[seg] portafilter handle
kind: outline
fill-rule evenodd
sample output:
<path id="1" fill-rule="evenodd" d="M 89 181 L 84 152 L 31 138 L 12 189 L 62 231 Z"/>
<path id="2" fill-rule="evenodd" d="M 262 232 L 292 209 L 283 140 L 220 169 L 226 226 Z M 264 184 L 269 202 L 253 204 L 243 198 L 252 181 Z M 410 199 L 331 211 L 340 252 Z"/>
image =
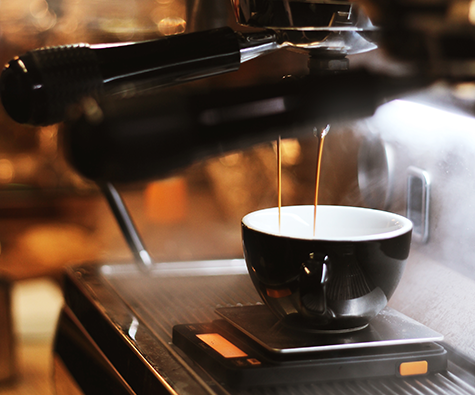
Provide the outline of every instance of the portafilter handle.
<path id="1" fill-rule="evenodd" d="M 147 41 L 91 45 L 87 44 L 78 44 L 36 49 L 16 57 L 6 65 L 0 77 L 0 93 L 3 106 L 12 119 L 19 123 L 35 125 L 50 125 L 65 120 L 70 106 L 78 102 L 81 98 L 91 96 L 96 98 L 104 95 L 125 94 L 131 90 L 138 91 L 181 83 L 232 71 L 238 70 L 242 63 L 263 54 L 274 51 L 280 47 L 276 40 L 275 32 L 269 31 L 262 31 L 250 33 L 238 33 L 227 27 L 167 37 Z"/>

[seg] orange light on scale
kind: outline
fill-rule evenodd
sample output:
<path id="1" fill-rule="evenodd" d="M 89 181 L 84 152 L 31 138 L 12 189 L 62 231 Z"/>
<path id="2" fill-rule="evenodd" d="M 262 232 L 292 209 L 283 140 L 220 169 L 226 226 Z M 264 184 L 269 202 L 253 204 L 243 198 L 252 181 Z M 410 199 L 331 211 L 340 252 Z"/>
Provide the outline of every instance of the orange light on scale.
<path id="1" fill-rule="evenodd" d="M 399 371 L 399 372 L 401 376 L 412 376 L 426 374 L 428 371 L 428 362 L 424 360 L 420 361 L 406 362 L 400 364 Z"/>
<path id="2" fill-rule="evenodd" d="M 247 354 L 232 343 L 217 333 L 206 333 L 204 334 L 197 334 L 196 336 L 202 341 L 220 354 L 226 358 L 234 358 L 247 357 Z"/>

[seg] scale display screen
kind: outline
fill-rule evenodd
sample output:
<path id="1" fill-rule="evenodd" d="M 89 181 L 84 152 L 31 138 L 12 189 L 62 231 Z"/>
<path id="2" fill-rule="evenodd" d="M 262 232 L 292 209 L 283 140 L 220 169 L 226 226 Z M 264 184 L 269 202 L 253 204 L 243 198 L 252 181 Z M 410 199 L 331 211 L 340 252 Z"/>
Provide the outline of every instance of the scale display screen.
<path id="1" fill-rule="evenodd" d="M 248 355 L 225 338 L 217 333 L 205 333 L 201 334 L 198 334 L 195 336 L 220 354 L 225 358 L 230 358 L 247 357 Z"/>

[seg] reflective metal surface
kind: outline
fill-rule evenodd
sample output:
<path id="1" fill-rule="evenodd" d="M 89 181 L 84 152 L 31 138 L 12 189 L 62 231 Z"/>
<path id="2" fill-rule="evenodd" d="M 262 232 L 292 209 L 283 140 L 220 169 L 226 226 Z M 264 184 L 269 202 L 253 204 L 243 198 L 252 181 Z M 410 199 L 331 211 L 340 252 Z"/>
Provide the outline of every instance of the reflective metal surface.
<path id="1" fill-rule="evenodd" d="M 273 1 L 252 1 L 232 0 L 237 21 L 241 24 L 249 26 L 271 28 L 278 30 L 284 29 L 295 30 L 361 30 L 372 26 L 367 17 L 356 7 L 349 2 L 344 0 L 338 1 L 305 1 L 285 0 Z"/>
<path id="2" fill-rule="evenodd" d="M 475 264 L 473 258 L 474 212 L 471 208 L 475 182 L 472 170 L 474 163 L 475 141 L 472 133 L 475 123 L 473 115 L 453 108 L 457 98 L 449 91 L 440 87 L 429 91 L 432 97 L 424 96 L 413 97 L 408 100 L 395 100 L 381 107 L 372 118 L 357 123 L 354 127 L 365 138 L 371 135 L 380 140 L 379 156 L 385 156 L 381 149 L 386 146 L 391 146 L 391 158 L 387 154 L 388 166 L 381 162 L 378 168 L 374 163 L 375 176 L 370 175 L 368 165 L 372 160 L 359 161 L 359 176 L 365 173 L 372 178 L 366 185 L 360 184 L 361 192 L 365 196 L 390 189 L 389 198 L 384 203 L 388 210 L 406 214 L 408 193 L 416 195 L 416 189 L 407 188 L 408 181 L 417 181 L 419 197 L 415 200 L 416 196 L 409 197 L 413 218 L 420 226 L 420 237 L 415 237 L 412 249 L 420 247 L 427 259 L 432 259 L 457 271 L 473 281 Z M 413 168 L 417 169 L 419 182 L 414 177 Z M 424 191 L 427 187 L 430 182 L 430 196 Z M 377 155 L 373 153 L 373 159 L 376 163 Z M 415 215 L 419 210 L 419 220 Z M 389 158 L 394 165 L 390 166 Z"/>
<path id="3" fill-rule="evenodd" d="M 278 33 L 278 40 L 281 45 L 308 50 L 319 50 L 350 54 L 365 52 L 377 48 L 372 41 L 371 36 L 376 29 L 366 15 L 356 6 L 346 1 L 331 1 L 327 2 L 283 0 L 279 1 L 250 1 L 232 0 L 233 6 L 237 22 L 243 25 L 247 26 L 271 29 Z"/>
<path id="4" fill-rule="evenodd" d="M 134 223 L 124 202 L 119 193 L 112 183 L 104 183 L 101 187 L 103 193 L 117 221 L 123 235 L 126 240 L 128 245 L 132 252 L 137 263 L 142 269 L 147 270 L 152 263 L 152 259 L 144 245 L 141 237 L 136 228 Z"/>
<path id="5" fill-rule="evenodd" d="M 361 53 L 376 49 L 377 45 L 367 40 L 367 36 L 363 36 L 359 32 L 351 31 L 331 31 L 325 32 L 309 30 L 305 31 L 289 29 L 280 31 L 279 40 L 282 46 L 286 46 L 302 50 L 318 50 L 329 53 L 349 54 L 348 55 Z"/>
<path id="6" fill-rule="evenodd" d="M 16 371 L 15 344 L 13 328 L 11 297 L 12 285 L 10 281 L 1 277 L 0 278 L 0 383 L 14 378 Z"/>
<path id="7" fill-rule="evenodd" d="M 407 169 L 407 192 L 406 215 L 414 224 L 413 234 L 414 240 L 420 243 L 427 243 L 429 236 L 429 232 L 430 226 L 429 222 L 430 210 L 430 194 L 431 178 L 428 172 L 413 166 L 412 166 Z"/>

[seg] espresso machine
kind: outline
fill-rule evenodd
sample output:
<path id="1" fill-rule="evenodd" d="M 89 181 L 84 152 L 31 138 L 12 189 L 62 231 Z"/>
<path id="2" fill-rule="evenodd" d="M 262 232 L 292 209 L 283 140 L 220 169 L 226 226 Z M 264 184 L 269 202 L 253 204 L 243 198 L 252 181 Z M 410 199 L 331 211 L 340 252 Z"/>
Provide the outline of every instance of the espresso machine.
<path id="1" fill-rule="evenodd" d="M 154 41 L 115 45 L 76 45 L 32 51 L 11 61 L 3 72 L 1 92 L 5 109 L 17 122 L 43 125 L 65 120 L 64 143 L 68 158 L 77 171 L 99 185 L 136 260 L 69 267 L 64 277 L 64 307 L 59 318 L 54 348 L 55 373 L 58 393 L 175 394 L 475 394 L 475 339 L 473 335 L 475 284 L 471 259 L 472 220 L 471 207 L 473 140 L 473 73 L 471 2 L 458 1 L 427 2 L 329 1 L 234 1 L 233 6 L 237 22 L 247 28 L 241 31 L 225 28 L 193 32 Z M 388 305 L 364 330 L 340 333 L 288 330 L 271 314 L 252 285 L 243 259 L 154 262 L 115 185 L 159 178 L 203 159 L 277 139 L 304 136 L 329 123 L 334 134 L 353 139 L 358 148 L 347 169 L 354 179 L 361 200 L 344 202 L 401 213 L 413 221 L 413 245 L 404 276 Z M 287 49 L 308 55 L 308 71 L 281 81 L 208 89 L 195 81 L 238 69 L 242 63 Z M 371 55 L 376 46 L 387 52 L 382 57 Z M 165 53 L 164 60 L 155 60 L 156 51 Z"/>

